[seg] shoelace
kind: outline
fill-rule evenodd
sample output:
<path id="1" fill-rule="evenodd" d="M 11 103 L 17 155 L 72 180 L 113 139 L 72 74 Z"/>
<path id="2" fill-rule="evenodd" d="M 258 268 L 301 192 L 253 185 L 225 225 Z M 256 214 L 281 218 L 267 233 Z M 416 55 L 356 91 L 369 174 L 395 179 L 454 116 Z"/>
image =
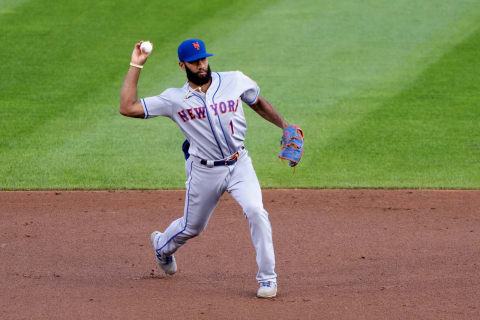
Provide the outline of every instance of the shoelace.
<path id="1" fill-rule="evenodd" d="M 264 287 L 271 287 L 271 282 L 261 282 L 260 285 Z"/>

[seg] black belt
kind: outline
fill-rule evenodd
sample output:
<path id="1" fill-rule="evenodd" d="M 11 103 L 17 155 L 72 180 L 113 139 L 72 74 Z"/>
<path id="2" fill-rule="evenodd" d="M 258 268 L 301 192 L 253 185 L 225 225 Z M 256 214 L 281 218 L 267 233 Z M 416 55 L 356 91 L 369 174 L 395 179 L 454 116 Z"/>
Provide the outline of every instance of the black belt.
<path id="1" fill-rule="evenodd" d="M 222 160 L 214 161 L 201 159 L 200 162 L 203 166 L 204 165 L 208 167 L 221 166 L 228 166 L 232 165 L 236 163 L 239 155 L 238 156 L 238 152 L 237 151 L 231 158 L 227 160 Z"/>

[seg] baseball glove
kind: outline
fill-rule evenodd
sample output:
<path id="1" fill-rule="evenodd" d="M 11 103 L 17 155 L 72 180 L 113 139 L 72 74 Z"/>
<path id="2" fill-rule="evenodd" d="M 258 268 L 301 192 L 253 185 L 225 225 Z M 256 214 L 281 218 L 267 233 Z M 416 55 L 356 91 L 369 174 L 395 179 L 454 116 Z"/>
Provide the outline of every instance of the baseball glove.
<path id="1" fill-rule="evenodd" d="M 282 159 L 288 160 L 291 167 L 295 167 L 299 162 L 302 156 L 304 147 L 304 138 L 303 131 L 299 126 L 291 125 L 284 129 L 282 138 L 281 142 L 282 148 L 278 156 Z"/>

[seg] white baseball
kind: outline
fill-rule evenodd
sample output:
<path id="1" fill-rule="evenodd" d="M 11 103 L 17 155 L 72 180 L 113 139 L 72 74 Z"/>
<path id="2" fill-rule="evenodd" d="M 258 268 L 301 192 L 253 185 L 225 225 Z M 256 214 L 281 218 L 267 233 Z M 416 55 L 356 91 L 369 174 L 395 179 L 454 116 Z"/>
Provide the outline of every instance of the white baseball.
<path id="1" fill-rule="evenodd" d="M 143 51 L 143 52 L 148 54 L 149 53 L 152 51 L 153 47 L 152 43 L 148 41 L 144 42 L 143 41 L 140 47 L 141 51 Z"/>

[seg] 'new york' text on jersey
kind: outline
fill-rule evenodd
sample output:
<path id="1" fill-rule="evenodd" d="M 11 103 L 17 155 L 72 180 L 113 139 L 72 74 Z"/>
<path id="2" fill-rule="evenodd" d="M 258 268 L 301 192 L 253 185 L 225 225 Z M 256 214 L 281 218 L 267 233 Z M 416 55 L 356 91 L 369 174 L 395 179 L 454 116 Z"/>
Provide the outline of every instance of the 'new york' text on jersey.
<path id="1" fill-rule="evenodd" d="M 158 116 L 165 116 L 171 118 L 180 128 L 190 143 L 189 153 L 200 158 L 215 160 L 228 158 L 243 146 L 247 127 L 242 105 L 242 101 L 249 105 L 255 104 L 260 90 L 256 83 L 240 71 L 212 73 L 212 82 L 206 94 L 195 91 L 189 86 L 188 82 L 181 88 L 171 88 L 156 96 L 141 99 L 146 119 Z"/>

